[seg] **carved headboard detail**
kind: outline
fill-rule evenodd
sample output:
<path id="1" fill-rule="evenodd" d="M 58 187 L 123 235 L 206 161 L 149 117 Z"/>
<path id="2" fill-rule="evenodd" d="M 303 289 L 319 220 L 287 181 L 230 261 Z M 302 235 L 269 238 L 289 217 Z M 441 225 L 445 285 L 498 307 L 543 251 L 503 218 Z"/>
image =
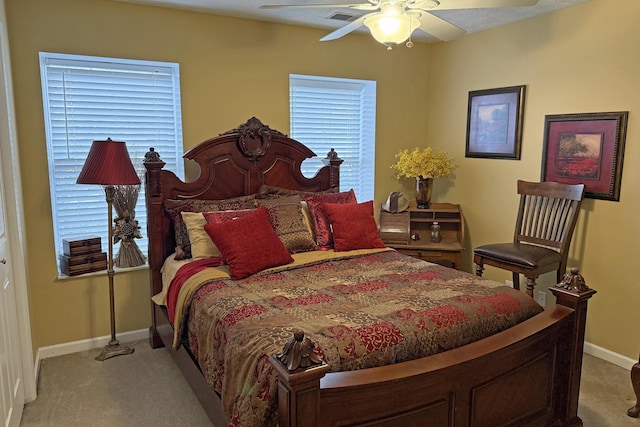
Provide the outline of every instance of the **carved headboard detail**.
<path id="1" fill-rule="evenodd" d="M 245 124 L 241 124 L 239 128 L 232 130 L 226 133 L 238 133 L 239 137 L 238 142 L 240 151 L 254 163 L 268 152 L 271 144 L 271 133 L 273 132 L 278 133 L 286 137 L 287 136 L 278 131 L 273 131 L 267 126 L 261 123 L 259 119 L 252 117 Z"/>
<path id="2" fill-rule="evenodd" d="M 146 173 L 145 177 L 149 246 L 149 264 L 152 276 L 152 286 L 158 293 L 161 289 L 160 269 L 166 257 L 174 251 L 175 246 L 173 224 L 164 209 L 164 199 L 224 199 L 257 193 L 262 184 L 311 192 L 339 188 L 339 172 L 342 161 L 333 150 L 330 156 L 323 160 L 324 165 L 312 179 L 304 177 L 300 169 L 303 161 L 316 155 L 308 147 L 281 132 L 271 129 L 253 116 L 247 122 L 203 142 L 185 153 L 183 158 L 197 162 L 201 173 L 193 182 L 184 182 L 171 171 L 164 170 L 165 163 L 161 159 L 162 154 L 150 149 L 145 158 Z"/>

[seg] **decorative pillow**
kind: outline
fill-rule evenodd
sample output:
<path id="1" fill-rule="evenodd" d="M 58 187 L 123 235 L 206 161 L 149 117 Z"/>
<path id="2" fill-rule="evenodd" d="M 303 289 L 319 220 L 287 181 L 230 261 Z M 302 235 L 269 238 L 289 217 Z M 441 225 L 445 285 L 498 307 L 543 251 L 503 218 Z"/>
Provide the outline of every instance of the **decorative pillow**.
<path id="1" fill-rule="evenodd" d="M 379 235 L 373 212 L 373 200 L 358 204 L 339 204 L 325 203 L 324 207 L 328 216 L 332 229 L 335 251 L 343 251 L 359 249 L 363 249 L 384 248 L 385 246 Z"/>
<path id="2" fill-rule="evenodd" d="M 242 210 L 216 211 L 210 212 L 204 212 L 203 214 L 206 224 L 218 224 L 229 221 L 235 220 L 242 217 L 254 212 L 257 209 L 244 209 Z"/>
<path id="3" fill-rule="evenodd" d="M 258 190 L 257 199 L 263 199 L 272 198 L 286 196 L 322 193 L 334 193 L 338 192 L 338 188 L 334 188 L 327 190 L 319 192 L 315 192 L 306 190 L 295 190 L 263 184 Z"/>
<path id="4" fill-rule="evenodd" d="M 315 246 L 316 238 L 315 231 L 313 221 L 308 205 L 306 201 L 302 200 L 301 203 L 302 211 L 303 215 L 304 223 L 310 234 Z"/>
<path id="5" fill-rule="evenodd" d="M 209 200 L 193 199 L 185 200 L 165 199 L 164 204 L 165 210 L 171 218 L 174 226 L 175 241 L 176 245 L 175 252 L 176 252 L 175 259 L 178 260 L 191 258 L 191 246 L 187 228 L 182 219 L 181 212 L 185 211 L 190 212 L 198 212 L 228 210 L 235 210 L 255 208 L 256 193 L 252 195 L 222 200 Z"/>
<path id="6" fill-rule="evenodd" d="M 219 256 L 219 250 L 217 249 L 204 229 L 204 225 L 207 223 L 202 212 L 181 212 L 182 219 L 187 229 L 190 244 L 191 258 L 195 260 Z"/>
<path id="7" fill-rule="evenodd" d="M 293 196 L 280 197 L 272 199 L 261 199 L 257 200 L 258 205 L 266 207 L 271 224 L 280 239 L 290 253 L 296 253 L 314 250 L 316 246 L 311 233 L 305 222 L 300 195 Z"/>
<path id="8" fill-rule="evenodd" d="M 220 252 L 204 229 L 204 225 L 208 223 L 217 223 L 238 218 L 256 210 L 254 208 L 249 210 L 225 211 L 201 212 L 181 212 L 182 219 L 187 229 L 190 243 L 191 253 L 191 258 L 195 260 L 220 256 Z"/>
<path id="9" fill-rule="evenodd" d="M 300 190 L 295 190 L 263 184 L 260 188 L 257 195 L 257 199 L 271 199 L 296 195 L 303 196 L 303 195 L 324 194 L 333 194 L 339 191 L 337 187 L 322 191 L 316 192 Z M 316 239 L 314 225 L 306 200 L 301 201 L 305 225 L 309 231 L 315 243 Z"/>
<path id="10" fill-rule="evenodd" d="M 237 280 L 247 277 L 267 268 L 288 264 L 294 260 L 291 256 L 271 226 L 266 207 L 261 207 L 252 212 L 236 219 L 215 224 L 206 224 L 204 228 L 219 249 L 229 267 L 231 278 Z"/>
<path id="11" fill-rule="evenodd" d="M 306 194 L 301 196 L 307 203 L 313 220 L 316 243 L 322 249 L 329 249 L 333 247 L 333 241 L 327 215 L 323 205 L 327 203 L 353 204 L 357 203 L 356 197 L 353 188 L 347 192 L 333 193 L 328 193 Z"/>

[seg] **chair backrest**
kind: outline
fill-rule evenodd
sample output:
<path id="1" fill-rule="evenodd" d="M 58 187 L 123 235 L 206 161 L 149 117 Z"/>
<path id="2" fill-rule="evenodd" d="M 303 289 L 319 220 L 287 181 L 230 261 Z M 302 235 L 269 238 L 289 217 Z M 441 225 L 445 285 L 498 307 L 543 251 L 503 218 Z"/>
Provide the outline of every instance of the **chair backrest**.
<path id="1" fill-rule="evenodd" d="M 571 185 L 554 182 L 529 182 L 518 180 L 517 185 L 520 201 L 518 214 L 514 237 L 514 242 L 532 244 L 546 247 L 556 250 L 566 256 L 577 220 L 584 193 L 584 184 Z"/>

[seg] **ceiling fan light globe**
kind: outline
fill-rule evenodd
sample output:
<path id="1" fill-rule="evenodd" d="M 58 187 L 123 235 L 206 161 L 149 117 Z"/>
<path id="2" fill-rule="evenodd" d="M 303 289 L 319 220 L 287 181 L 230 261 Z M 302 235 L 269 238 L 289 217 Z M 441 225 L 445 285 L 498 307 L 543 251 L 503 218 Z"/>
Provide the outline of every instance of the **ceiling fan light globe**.
<path id="1" fill-rule="evenodd" d="M 365 18 L 364 23 L 369 29 L 373 37 L 379 42 L 383 44 L 398 44 L 402 43 L 408 39 L 413 31 L 420 26 L 420 22 L 415 16 L 404 14 L 393 14 L 377 13 Z"/>
<path id="2" fill-rule="evenodd" d="M 409 1 L 409 6 L 412 8 L 425 10 L 434 9 L 440 5 L 440 1 L 436 0 L 415 0 L 410 2 Z"/>

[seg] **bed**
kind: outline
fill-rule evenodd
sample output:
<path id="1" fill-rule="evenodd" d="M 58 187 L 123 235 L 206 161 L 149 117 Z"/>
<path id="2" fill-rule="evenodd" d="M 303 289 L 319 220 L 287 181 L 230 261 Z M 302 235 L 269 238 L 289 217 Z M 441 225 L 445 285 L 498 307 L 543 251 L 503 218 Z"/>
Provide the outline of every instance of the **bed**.
<path id="1" fill-rule="evenodd" d="M 165 169 L 160 154 L 152 150 L 145 156 L 152 325 L 149 330 L 151 347 L 167 347 L 216 427 L 240 425 L 321 426 L 410 426 L 583 425 L 577 414 L 587 303 L 593 293 L 576 270 L 568 273 L 562 283 L 552 288 L 558 304 L 543 310 L 527 296 L 510 288 L 458 271 L 405 256 L 380 245 L 370 227 L 372 204 L 355 202 L 347 191 L 339 192 L 341 158 L 331 149 L 316 177 L 306 179 L 299 170 L 302 161 L 316 155 L 304 145 L 267 126 L 254 116 L 242 125 L 206 141 L 187 152 L 184 157 L 197 163 L 201 171 L 196 181 L 184 182 Z M 293 197 L 285 209 L 302 209 L 298 197 L 303 197 L 308 207 L 318 200 L 331 200 L 321 205 L 331 219 L 333 250 L 326 244 L 327 230 L 308 218 L 316 227 L 312 251 L 303 237 L 283 225 L 281 200 Z M 215 200 L 215 208 L 194 209 L 206 232 L 220 247 L 218 256 L 194 256 L 180 240 L 175 205 L 183 221 L 190 216 L 188 207 Z M 269 247 L 269 258 L 256 251 L 250 263 L 235 242 L 244 237 Z M 276 243 L 270 233 L 245 228 L 249 217 L 271 224 L 279 239 Z M 223 364 L 225 357 L 258 380 L 258 388 L 243 377 L 235 380 L 230 366 Z M 487 317 L 484 326 L 468 326 L 466 318 Z M 366 212 L 356 227 L 344 220 L 356 214 Z M 254 355 L 243 349 L 259 347 L 250 339 L 268 344 Z M 231 210 L 245 212 L 246 217 L 223 218 Z M 354 239 L 366 241 L 365 248 L 349 246 Z M 339 308 L 330 314 L 318 309 L 332 304 Z M 427 338 L 414 333 L 416 329 L 431 330 Z M 236 332 L 236 324 L 246 323 L 248 331 Z M 397 326 L 386 321 L 393 316 L 402 318 Z M 263 397 L 258 404 L 245 395 Z M 424 301 L 426 307 L 415 309 L 417 300 Z M 432 329 L 434 323 L 444 323 L 444 329 Z M 278 333 L 268 336 L 259 326 Z M 327 339 L 342 337 L 341 345 Z M 274 253 L 283 259 L 274 264 Z M 213 319 L 220 312 L 223 320 Z"/>

